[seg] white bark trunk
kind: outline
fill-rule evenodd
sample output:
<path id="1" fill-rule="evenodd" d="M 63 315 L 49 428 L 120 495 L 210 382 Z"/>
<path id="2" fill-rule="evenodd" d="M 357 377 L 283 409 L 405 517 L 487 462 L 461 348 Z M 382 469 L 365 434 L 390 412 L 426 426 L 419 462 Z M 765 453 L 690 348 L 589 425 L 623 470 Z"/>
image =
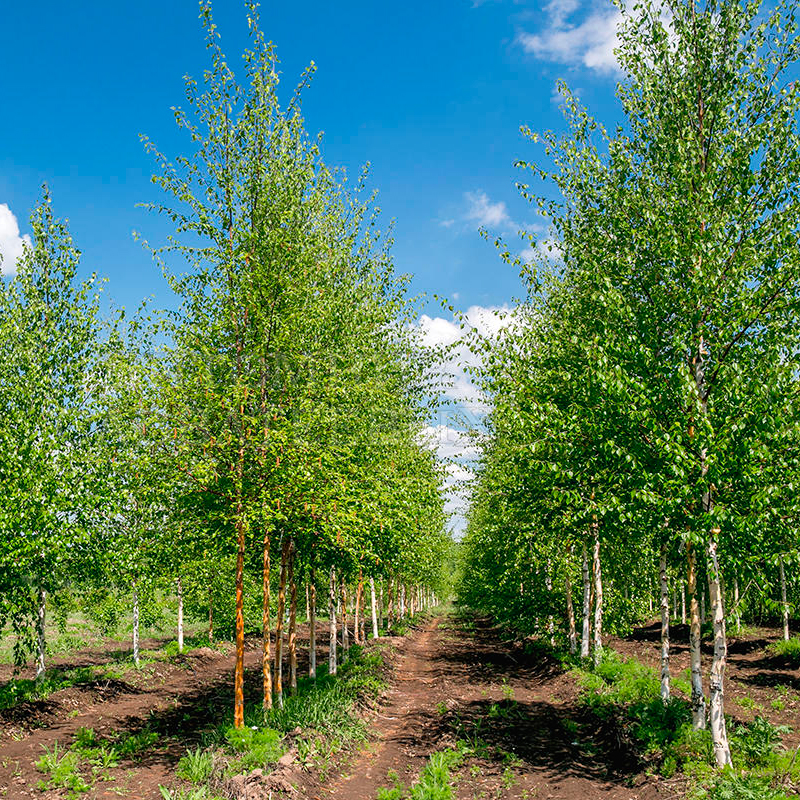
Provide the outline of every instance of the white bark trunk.
<path id="1" fill-rule="evenodd" d="M 727 649 L 723 598 L 720 588 L 720 576 L 716 540 L 712 537 L 709 542 L 708 551 L 711 571 L 710 582 L 714 637 L 714 652 L 710 676 L 710 724 L 715 757 L 718 767 L 732 766 L 730 750 L 728 742 L 724 712 L 724 675 L 727 657 Z"/>
<path id="2" fill-rule="evenodd" d="M 696 588 L 696 564 L 694 550 L 692 543 L 687 543 L 687 584 L 690 606 L 690 629 L 689 638 L 690 660 L 691 690 L 691 702 L 693 717 L 693 728 L 698 730 L 706 728 L 705 699 L 703 688 L 701 665 L 701 628 Z"/>
<path id="3" fill-rule="evenodd" d="M 565 589 L 568 629 L 569 653 L 575 655 L 577 651 L 577 635 L 571 584 L 569 573 L 570 565 L 568 562 L 565 566 Z"/>
<path id="4" fill-rule="evenodd" d="M 667 575 L 667 546 L 664 542 L 661 547 L 660 558 L 661 611 L 661 669 L 660 692 L 662 701 L 666 704 L 670 697 L 670 676 L 669 661 L 670 655 L 669 622 L 670 622 L 668 596 L 669 589 Z"/>
<path id="5" fill-rule="evenodd" d="M 177 599 L 178 603 L 177 612 L 177 636 L 178 652 L 182 654 L 184 647 L 184 611 L 183 598 L 182 581 L 179 575 L 177 579 Z"/>
<path id="6" fill-rule="evenodd" d="M 581 650 L 581 658 L 588 658 L 590 647 L 591 586 L 589 566 L 586 546 L 584 542 L 582 546 L 582 568 L 583 590 L 582 625 Z"/>
<path id="7" fill-rule="evenodd" d="M 594 646 L 593 659 L 596 667 L 601 661 L 603 648 L 602 635 L 603 592 L 600 555 L 600 544 L 598 524 L 594 522 L 594 537 L 593 560 L 595 597 L 594 620 Z"/>
<path id="8" fill-rule="evenodd" d="M 139 607 L 138 592 L 136 582 L 133 582 L 133 655 L 133 663 L 138 667 L 140 662 L 139 653 Z"/>
<path id="9" fill-rule="evenodd" d="M 308 588 L 309 606 L 309 678 L 316 679 L 317 656 L 316 637 L 316 598 L 315 571 L 311 568 Z"/>
<path id="10" fill-rule="evenodd" d="M 35 677 L 37 682 L 41 682 L 44 678 L 45 674 L 46 637 L 45 634 L 46 612 L 46 591 L 40 588 L 38 594 L 37 618 L 36 622 L 37 640 L 37 658 L 36 673 Z"/>
<path id="11" fill-rule="evenodd" d="M 335 583 L 335 568 L 331 566 L 330 573 L 329 596 L 329 616 L 330 620 L 329 633 L 329 675 L 335 675 L 337 671 L 337 638 L 336 607 L 337 599 Z"/>
<path id="12" fill-rule="evenodd" d="M 681 598 L 681 624 L 684 625 L 686 624 L 686 599 L 685 586 L 682 581 L 680 590 Z"/>
<path id="13" fill-rule="evenodd" d="M 379 635 L 377 614 L 375 586 L 373 577 L 370 577 L 371 609 L 372 623 L 373 639 L 377 639 Z"/>
<path id="14" fill-rule="evenodd" d="M 740 631 L 741 627 L 740 601 L 739 590 L 738 577 L 734 577 L 734 595 L 735 613 L 734 615 L 737 632 Z"/>
<path id="15" fill-rule="evenodd" d="M 781 589 L 782 615 L 783 617 L 783 636 L 784 640 L 788 641 L 790 637 L 789 628 L 789 606 L 787 600 L 787 588 L 783 558 L 779 558 L 779 566 Z"/>

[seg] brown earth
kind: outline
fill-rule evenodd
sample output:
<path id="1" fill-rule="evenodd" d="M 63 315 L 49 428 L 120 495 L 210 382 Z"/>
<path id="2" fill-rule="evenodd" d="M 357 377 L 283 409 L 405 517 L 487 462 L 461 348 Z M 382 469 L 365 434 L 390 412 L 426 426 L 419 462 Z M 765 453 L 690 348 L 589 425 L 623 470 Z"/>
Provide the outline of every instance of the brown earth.
<path id="1" fill-rule="evenodd" d="M 343 800 L 371 800 L 381 788 L 399 782 L 410 785 L 422 770 L 431 753 L 467 740 L 473 751 L 457 771 L 455 795 L 459 799 L 500 798 L 650 800 L 675 796 L 675 789 L 659 779 L 630 775 L 635 758 L 611 732 L 597 729 L 576 703 L 576 684 L 553 659 L 526 650 L 521 643 L 504 642 L 486 619 L 461 625 L 449 618 L 432 620 L 412 636 L 397 661 L 397 679 L 373 725 L 374 741 L 339 774 L 323 785 L 309 775 L 298 788 L 301 797 L 321 800 L 328 797 Z"/>
<path id="2" fill-rule="evenodd" d="M 654 800 L 680 797 L 681 783 L 645 776 L 628 742 L 617 730 L 588 716 L 577 701 L 576 683 L 546 653 L 529 643 L 504 641 L 487 620 L 431 619 L 404 638 L 395 637 L 394 678 L 377 711 L 369 713 L 370 741 L 360 752 L 345 754 L 324 774 L 292 764 L 289 773 L 294 798 L 373 800 L 381 787 L 414 782 L 433 752 L 454 746 L 458 740 L 470 742 L 470 751 L 456 774 L 456 800 L 495 798 Z M 34 766 L 46 747 L 68 747 L 79 727 L 92 727 L 102 738 L 146 728 L 160 733 L 157 744 L 137 758 L 124 761 L 86 795 L 87 800 L 109 800 L 120 796 L 142 800 L 160 800 L 159 785 L 176 786 L 175 767 L 180 757 L 199 742 L 199 730 L 216 721 L 231 702 L 232 654 L 204 648 L 175 660 L 153 662 L 140 672 L 127 671 L 121 679 L 93 681 L 54 693 L 45 701 L 24 704 L 0 713 L 0 798 L 66 798 L 68 793 L 37 789 L 42 776 Z M 760 713 L 776 724 L 791 724 L 800 705 L 800 671 L 769 655 L 764 648 L 778 637 L 777 631 L 760 629 L 745 637 L 732 638 L 727 707 L 737 720 L 748 721 Z M 658 625 L 650 625 L 625 638 L 611 638 L 609 646 L 657 667 L 659 648 Z M 118 661 L 119 642 L 104 649 L 80 652 L 60 661 L 65 667 Z M 253 639 L 246 652 L 249 696 L 258 696 L 260 643 Z M 689 667 L 685 631 L 678 625 L 673 630 L 673 676 Z M 308 635 L 305 625 L 298 633 L 301 646 Z M 704 658 L 710 658 L 710 645 L 704 642 Z M 320 624 L 319 642 L 327 638 Z"/>

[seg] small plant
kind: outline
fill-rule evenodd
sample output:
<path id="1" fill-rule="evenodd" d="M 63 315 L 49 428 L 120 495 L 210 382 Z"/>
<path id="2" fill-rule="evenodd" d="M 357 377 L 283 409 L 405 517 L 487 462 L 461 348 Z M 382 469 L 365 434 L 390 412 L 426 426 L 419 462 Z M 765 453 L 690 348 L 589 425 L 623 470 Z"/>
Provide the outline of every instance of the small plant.
<path id="1" fill-rule="evenodd" d="M 736 699 L 737 704 L 746 709 L 754 709 L 757 705 L 755 701 L 751 698 L 746 695 Z"/>
<path id="2" fill-rule="evenodd" d="M 749 767 L 761 767 L 769 765 L 775 761 L 777 751 L 781 743 L 781 736 L 789 732 L 788 726 L 775 726 L 759 715 L 750 724 L 737 726 L 732 739 L 732 751 Z"/>
<path id="3" fill-rule="evenodd" d="M 768 646 L 768 650 L 772 655 L 780 657 L 784 659 L 792 665 L 796 666 L 800 665 L 800 638 L 793 637 L 788 640 L 780 640 Z"/>
<path id="4" fill-rule="evenodd" d="M 226 734 L 226 739 L 231 749 L 240 756 L 230 764 L 228 770 L 228 774 L 239 774 L 274 763 L 282 756 L 285 750 L 281 742 L 282 738 L 281 733 L 271 728 L 256 729 L 246 727 L 242 728 L 229 728 Z"/>
<path id="5" fill-rule="evenodd" d="M 720 776 L 704 794 L 705 800 L 789 800 L 789 796 L 779 790 L 772 788 L 767 778 L 750 775 L 739 776 L 730 771 L 725 771 Z"/>
<path id="6" fill-rule="evenodd" d="M 779 712 L 784 710 L 786 706 L 785 702 L 779 698 L 774 698 L 770 704 L 772 709 Z"/>
<path id="7" fill-rule="evenodd" d="M 89 791 L 91 787 L 80 774 L 78 770 L 80 759 L 79 753 L 72 751 L 60 751 L 57 741 L 51 750 L 44 746 L 45 752 L 36 763 L 37 770 L 44 773 L 49 774 L 49 780 L 39 782 L 39 789 L 67 789 L 72 797 Z"/>
<path id="8" fill-rule="evenodd" d="M 145 728 L 137 733 L 124 735 L 119 739 L 116 746 L 118 751 L 121 756 L 129 758 L 134 758 L 152 747 L 159 740 L 159 735 L 155 732 Z"/>
<path id="9" fill-rule="evenodd" d="M 178 776 L 195 784 L 201 784 L 208 780 L 213 770 L 213 752 L 199 748 L 193 751 L 189 751 L 182 757 L 178 763 L 176 771 Z"/>

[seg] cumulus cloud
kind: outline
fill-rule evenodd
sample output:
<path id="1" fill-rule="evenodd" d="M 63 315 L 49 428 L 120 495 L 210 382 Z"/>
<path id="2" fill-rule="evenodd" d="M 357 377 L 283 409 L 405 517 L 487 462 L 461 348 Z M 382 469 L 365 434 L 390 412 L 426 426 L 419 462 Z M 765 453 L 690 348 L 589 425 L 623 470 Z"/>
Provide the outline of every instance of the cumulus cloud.
<path id="1" fill-rule="evenodd" d="M 0 272 L 7 276 L 16 274 L 17 269 L 16 265 L 23 252 L 24 245 L 31 246 L 31 239 L 27 234 L 21 237 L 17 219 L 7 204 L 0 204 L 0 255 L 3 259 L 0 263 Z"/>
<path id="2" fill-rule="evenodd" d="M 544 30 L 536 33 L 522 32 L 517 39 L 526 52 L 539 59 L 574 66 L 580 65 L 599 72 L 612 73 L 618 69 L 614 50 L 618 43 L 618 31 L 623 19 L 621 11 L 604 3 L 602 7 L 593 6 L 580 22 L 569 21 L 582 7 L 578 0 L 552 0 L 545 8 L 550 17 Z"/>
<path id="3" fill-rule="evenodd" d="M 436 452 L 441 461 L 449 461 L 453 459 L 475 458 L 479 451 L 474 437 L 462 430 L 443 424 L 427 426 L 422 433 L 422 440 L 425 445 Z M 456 464 L 448 464 L 448 469 L 452 466 Z"/>
<path id="4" fill-rule="evenodd" d="M 470 338 L 476 336 L 481 339 L 497 337 L 502 329 L 511 323 L 512 317 L 509 307 L 474 306 L 468 308 L 460 320 L 422 315 L 416 325 L 422 344 L 427 347 L 439 349 L 445 352 L 446 360 L 441 366 L 441 375 L 444 381 L 443 394 L 458 405 L 460 411 L 476 419 L 488 411 L 486 400 L 481 391 L 472 382 L 470 369 L 479 365 L 479 357 L 470 346 Z"/>
<path id="5" fill-rule="evenodd" d="M 465 214 L 465 220 L 472 223 L 476 223 L 478 227 L 492 228 L 509 227 L 513 225 L 505 203 L 501 201 L 492 203 L 487 194 L 481 190 L 465 193 L 465 198 L 468 204 L 468 208 Z"/>

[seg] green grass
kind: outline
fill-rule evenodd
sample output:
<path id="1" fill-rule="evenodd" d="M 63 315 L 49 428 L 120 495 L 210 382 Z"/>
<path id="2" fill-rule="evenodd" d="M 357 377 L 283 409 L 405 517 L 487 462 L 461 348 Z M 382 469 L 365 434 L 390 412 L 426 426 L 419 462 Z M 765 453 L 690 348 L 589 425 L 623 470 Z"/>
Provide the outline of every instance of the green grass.
<path id="1" fill-rule="evenodd" d="M 681 769 L 690 778 L 691 798 L 697 800 L 783 800 L 786 796 L 779 787 L 785 779 L 796 784 L 800 776 L 800 767 L 794 758 L 782 750 L 781 739 L 790 730 L 784 726 L 775 726 L 761 716 L 746 725 L 734 725 L 728 720 L 729 740 L 734 767 L 721 772 L 715 768 L 710 733 L 706 730 L 692 730 L 689 703 L 674 696 L 666 705 L 660 700 L 658 676 L 654 670 L 633 659 L 624 660 L 615 653 L 606 652 L 600 665 L 593 671 L 576 668 L 573 673 L 582 689 L 580 701 L 586 709 L 601 719 L 615 718 L 626 728 L 643 761 L 668 778 Z M 755 706 L 747 697 L 740 705 Z"/>
<path id="2" fill-rule="evenodd" d="M 0 687 L 0 710 L 10 708 L 22 703 L 46 698 L 55 692 L 65 688 L 89 684 L 96 681 L 101 672 L 97 667 L 81 667 L 67 670 L 55 669 L 47 670 L 41 681 L 37 682 L 29 679 L 12 679 Z"/>
<path id="3" fill-rule="evenodd" d="M 410 787 L 405 786 L 395 777 L 395 786 L 378 789 L 377 800 L 452 800 L 453 796 L 451 771 L 459 767 L 469 749 L 463 742 L 458 742 L 457 747 L 433 753 L 430 757 L 426 765 L 420 774 L 418 781 Z"/>
<path id="4" fill-rule="evenodd" d="M 204 784 L 211 776 L 214 764 L 214 759 L 213 752 L 198 747 L 194 750 L 189 750 L 180 760 L 176 769 L 176 774 L 181 778 L 195 784 Z"/>
<path id="5" fill-rule="evenodd" d="M 793 637 L 788 640 L 780 640 L 768 646 L 768 651 L 772 654 L 786 659 L 792 666 L 796 666 L 800 665 L 800 638 Z"/>

